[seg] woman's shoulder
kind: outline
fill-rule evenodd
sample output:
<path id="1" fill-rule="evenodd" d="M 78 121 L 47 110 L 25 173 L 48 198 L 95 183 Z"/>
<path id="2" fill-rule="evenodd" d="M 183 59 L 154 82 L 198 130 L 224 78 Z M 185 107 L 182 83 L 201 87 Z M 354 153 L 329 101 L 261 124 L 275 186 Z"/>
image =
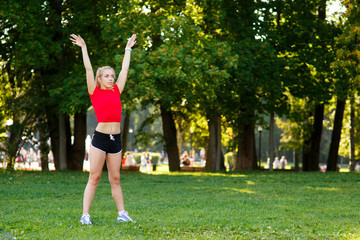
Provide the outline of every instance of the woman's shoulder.
<path id="1" fill-rule="evenodd" d="M 91 96 L 94 96 L 99 90 L 98 86 L 96 85 L 92 93 L 89 92 L 90 97 Z"/>

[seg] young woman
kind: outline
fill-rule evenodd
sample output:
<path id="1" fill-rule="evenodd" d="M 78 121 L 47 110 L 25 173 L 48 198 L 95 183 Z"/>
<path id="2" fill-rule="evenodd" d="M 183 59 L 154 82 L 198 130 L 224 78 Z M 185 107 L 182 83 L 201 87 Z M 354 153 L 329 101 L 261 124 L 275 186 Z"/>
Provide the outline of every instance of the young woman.
<path id="1" fill-rule="evenodd" d="M 116 204 L 118 211 L 117 221 L 121 222 L 126 221 L 133 221 L 125 210 L 124 205 L 122 191 L 120 183 L 120 176 L 121 154 L 122 149 L 121 142 L 121 130 L 120 126 L 121 118 L 121 108 L 120 95 L 124 88 L 126 82 L 130 61 L 131 48 L 134 46 L 136 37 L 134 33 L 130 39 L 129 39 L 125 49 L 125 54 L 123 60 L 122 69 L 115 83 L 115 73 L 113 68 L 106 66 L 98 69 L 95 78 L 85 42 L 79 35 L 71 34 L 71 41 L 75 44 L 81 47 L 84 65 L 86 70 L 87 87 L 97 119 L 98 123 L 92 138 L 91 146 L 89 151 L 90 165 L 90 172 L 88 182 L 84 192 L 83 205 L 83 214 L 80 220 L 81 224 L 92 224 L 89 213 L 90 207 L 95 195 L 96 188 L 100 180 L 103 167 L 106 159 L 109 181 L 111 185 L 112 196 Z"/>

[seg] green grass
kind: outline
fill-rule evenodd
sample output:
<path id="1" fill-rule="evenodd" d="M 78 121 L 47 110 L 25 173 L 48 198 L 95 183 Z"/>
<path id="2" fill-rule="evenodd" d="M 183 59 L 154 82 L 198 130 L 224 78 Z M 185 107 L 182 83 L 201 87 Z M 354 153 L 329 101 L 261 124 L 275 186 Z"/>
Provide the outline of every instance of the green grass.
<path id="1" fill-rule="evenodd" d="M 82 226 L 79 222 L 82 210 L 82 194 L 87 181 L 88 173 L 78 172 L 51 172 L 47 173 L 31 172 L 0 173 L 0 239 L 212 239 L 360 239 L 359 215 L 360 185 L 360 173 L 315 173 L 275 172 L 263 172 L 217 173 L 177 173 L 155 172 L 155 174 L 147 174 L 124 172 L 121 179 L 126 208 L 136 223 L 116 223 L 116 207 L 111 196 L 110 187 L 105 172 L 98 187 L 91 211 L 93 226 Z"/>

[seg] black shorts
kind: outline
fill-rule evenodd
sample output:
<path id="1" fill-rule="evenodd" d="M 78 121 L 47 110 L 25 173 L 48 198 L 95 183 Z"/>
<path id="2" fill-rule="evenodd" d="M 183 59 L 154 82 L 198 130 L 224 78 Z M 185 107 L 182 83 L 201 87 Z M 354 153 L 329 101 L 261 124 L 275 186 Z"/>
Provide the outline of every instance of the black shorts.
<path id="1" fill-rule="evenodd" d="M 99 132 L 95 131 L 92 137 L 91 145 L 95 148 L 109 154 L 117 154 L 121 152 L 122 151 L 121 138 L 121 134 L 113 134 L 115 135 L 110 134 L 106 134 Z"/>

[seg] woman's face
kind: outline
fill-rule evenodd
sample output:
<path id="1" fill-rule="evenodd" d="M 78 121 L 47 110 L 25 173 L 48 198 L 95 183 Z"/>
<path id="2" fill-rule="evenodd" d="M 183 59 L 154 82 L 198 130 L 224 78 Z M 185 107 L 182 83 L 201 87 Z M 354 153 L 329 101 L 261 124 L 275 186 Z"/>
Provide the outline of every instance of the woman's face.
<path id="1" fill-rule="evenodd" d="M 101 88 L 105 89 L 109 89 L 113 87 L 114 81 L 115 76 L 113 71 L 111 69 L 107 69 L 102 73 L 102 75 L 99 79 L 100 84 L 101 82 Z"/>

